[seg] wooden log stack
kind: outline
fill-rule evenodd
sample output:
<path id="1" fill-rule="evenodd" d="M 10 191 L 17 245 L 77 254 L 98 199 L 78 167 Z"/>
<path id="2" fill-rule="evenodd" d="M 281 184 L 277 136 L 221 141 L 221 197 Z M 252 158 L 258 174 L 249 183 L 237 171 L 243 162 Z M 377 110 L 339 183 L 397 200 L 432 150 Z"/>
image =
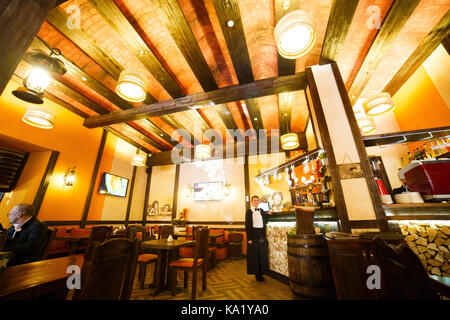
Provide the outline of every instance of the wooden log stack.
<path id="1" fill-rule="evenodd" d="M 450 227 L 448 226 L 436 224 L 431 225 L 427 223 L 409 223 L 400 226 L 401 231 L 407 243 L 410 247 L 418 256 L 423 265 L 427 270 L 431 274 L 439 276 L 450 277 Z"/>

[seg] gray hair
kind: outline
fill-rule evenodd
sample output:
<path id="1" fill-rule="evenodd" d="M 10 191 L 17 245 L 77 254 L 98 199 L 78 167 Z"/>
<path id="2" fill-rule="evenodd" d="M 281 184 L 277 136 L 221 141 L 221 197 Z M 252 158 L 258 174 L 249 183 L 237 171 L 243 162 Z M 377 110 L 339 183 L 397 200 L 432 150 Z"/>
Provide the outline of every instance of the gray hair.
<path id="1" fill-rule="evenodd" d="M 25 216 L 30 216 L 34 215 L 34 210 L 35 212 L 34 206 L 31 204 L 26 203 L 22 203 L 15 206 L 15 209 L 16 207 L 18 211 Z"/>

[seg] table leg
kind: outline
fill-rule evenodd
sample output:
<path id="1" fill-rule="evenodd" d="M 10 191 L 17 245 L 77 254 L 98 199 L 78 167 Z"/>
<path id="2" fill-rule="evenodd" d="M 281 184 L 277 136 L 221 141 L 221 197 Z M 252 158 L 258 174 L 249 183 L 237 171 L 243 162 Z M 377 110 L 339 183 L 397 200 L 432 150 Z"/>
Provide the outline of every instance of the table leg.
<path id="1" fill-rule="evenodd" d="M 154 280 L 155 284 L 155 290 L 150 292 L 151 295 L 155 296 L 163 290 L 165 289 L 166 267 L 167 251 L 165 250 L 158 250 L 158 260 L 156 266 L 156 279 Z"/>

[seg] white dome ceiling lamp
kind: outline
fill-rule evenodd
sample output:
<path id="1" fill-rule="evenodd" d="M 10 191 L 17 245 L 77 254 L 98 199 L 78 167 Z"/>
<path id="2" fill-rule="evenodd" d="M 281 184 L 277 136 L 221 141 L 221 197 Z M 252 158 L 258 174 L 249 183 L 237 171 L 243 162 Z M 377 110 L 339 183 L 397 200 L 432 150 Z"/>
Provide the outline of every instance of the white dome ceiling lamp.
<path id="1" fill-rule="evenodd" d="M 373 116 L 380 115 L 394 108 L 394 104 L 390 94 L 386 92 L 383 92 L 369 97 L 363 101 L 362 105 L 366 114 L 369 116 Z"/>
<path id="2" fill-rule="evenodd" d="M 280 137 L 281 145 L 283 150 L 291 150 L 295 149 L 299 147 L 299 142 L 298 135 L 295 133 L 288 133 L 286 134 L 285 134 Z"/>
<path id="3" fill-rule="evenodd" d="M 123 70 L 120 75 L 116 87 L 116 93 L 122 98 L 127 101 L 137 103 L 144 101 L 146 97 L 148 83 L 145 79 L 137 73 L 129 70 Z"/>
<path id="4" fill-rule="evenodd" d="M 308 53 L 313 48 L 316 38 L 316 33 L 305 11 L 301 10 L 295 10 L 285 15 L 277 24 L 274 31 L 274 34 L 278 51 L 281 56 L 288 59 L 296 59 Z"/>
<path id="5" fill-rule="evenodd" d="M 51 111 L 46 109 L 41 106 L 32 106 L 34 105 L 28 107 L 22 119 L 22 121 L 29 125 L 39 128 L 44 129 L 52 129 L 54 125 L 55 119 L 55 114 Z"/>

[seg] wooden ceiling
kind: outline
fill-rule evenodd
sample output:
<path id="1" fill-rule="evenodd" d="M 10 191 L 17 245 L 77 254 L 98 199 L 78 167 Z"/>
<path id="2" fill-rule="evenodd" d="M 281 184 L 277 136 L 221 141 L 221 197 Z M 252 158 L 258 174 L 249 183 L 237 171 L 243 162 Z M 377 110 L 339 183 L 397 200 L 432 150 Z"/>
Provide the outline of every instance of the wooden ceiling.
<path id="1" fill-rule="evenodd" d="M 160 101 L 189 99 L 191 95 L 214 92 L 227 87 L 247 84 L 303 72 L 306 67 L 331 60 L 336 60 L 352 101 L 383 90 L 394 94 L 423 61 L 449 33 L 450 5 L 449 0 L 306 0 L 300 1 L 282 0 L 68 0 L 51 11 L 30 48 L 49 52 L 52 47 L 60 48 L 68 71 L 64 76 L 55 76 L 45 96 L 85 118 L 108 114 L 112 111 L 123 110 L 155 104 Z M 246 93 L 237 100 L 213 104 L 205 104 L 200 108 L 180 108 L 128 119 L 129 121 L 107 125 L 106 129 L 148 152 L 170 151 L 176 143 L 170 137 L 181 138 L 175 129 L 185 129 L 194 136 L 185 146 L 209 140 L 201 133 L 213 128 L 226 139 L 233 139 L 227 129 L 279 129 L 281 134 L 288 132 L 303 132 L 309 116 L 304 93 L 297 88 L 292 92 L 266 95 L 258 98 Z M 308 54 L 296 60 L 287 60 L 277 54 L 273 32 L 276 24 L 287 12 L 298 9 L 306 10 L 317 33 L 316 43 Z M 125 69 L 135 70 L 148 80 L 148 95 L 143 104 L 131 104 L 118 97 L 114 90 L 120 72 Z M 15 77 L 23 78 L 29 66 L 25 58 L 15 73 Z M 231 20 L 235 23 L 231 28 L 227 23 Z"/>

